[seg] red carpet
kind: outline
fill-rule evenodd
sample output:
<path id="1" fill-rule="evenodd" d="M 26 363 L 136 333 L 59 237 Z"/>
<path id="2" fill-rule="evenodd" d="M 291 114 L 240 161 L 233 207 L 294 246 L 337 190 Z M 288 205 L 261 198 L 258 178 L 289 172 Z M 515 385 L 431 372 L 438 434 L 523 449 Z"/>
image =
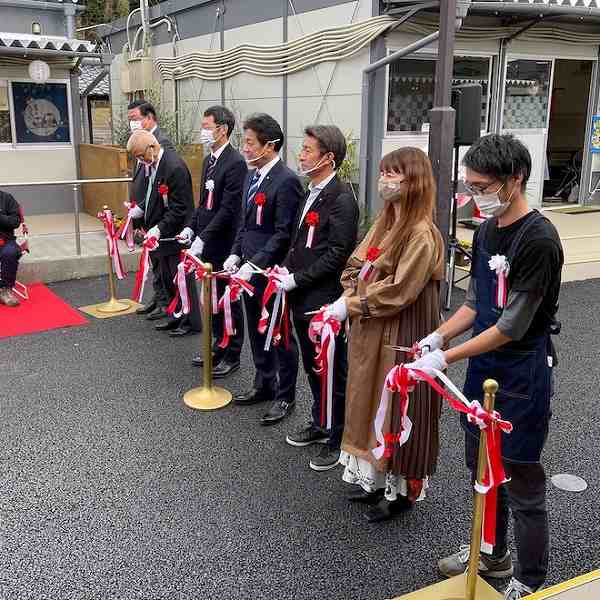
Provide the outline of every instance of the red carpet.
<path id="1" fill-rule="evenodd" d="M 79 312 L 72 308 L 41 283 L 35 283 L 28 286 L 29 300 L 21 300 L 21 306 L 13 308 L 0 304 L 0 338 L 2 338 L 33 333 L 71 326 L 83 325 L 88 322 Z"/>

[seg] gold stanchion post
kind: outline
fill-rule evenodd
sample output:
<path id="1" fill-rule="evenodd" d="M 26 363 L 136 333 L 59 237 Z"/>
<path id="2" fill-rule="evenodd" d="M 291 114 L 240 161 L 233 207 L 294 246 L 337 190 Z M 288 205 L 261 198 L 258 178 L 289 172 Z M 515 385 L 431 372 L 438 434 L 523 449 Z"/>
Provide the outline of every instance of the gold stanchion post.
<path id="1" fill-rule="evenodd" d="M 212 386 L 212 286 L 217 283 L 213 281 L 212 272 L 212 267 L 211 263 L 205 263 L 206 274 L 203 280 L 203 333 L 202 337 L 203 355 L 203 386 L 191 389 L 184 394 L 184 403 L 189 407 L 200 410 L 213 410 L 221 408 L 229 404 L 232 399 L 232 395 L 228 390 Z"/>
<path id="2" fill-rule="evenodd" d="M 99 313 L 117 313 L 125 311 L 131 308 L 131 302 L 116 299 L 116 289 L 111 255 L 110 254 L 110 249 L 108 239 L 107 242 L 107 268 L 109 287 L 109 300 L 105 303 L 97 305 L 95 308 Z M 105 205 L 103 208 L 104 211 L 109 210 L 109 207 Z"/>
<path id="3" fill-rule="evenodd" d="M 417 591 L 406 594 L 395 599 L 400 600 L 500 600 L 503 596 L 478 575 L 485 495 L 475 492 L 470 548 L 470 554 L 467 572 Z M 484 408 L 489 411 L 494 410 L 495 396 L 499 386 L 495 380 L 489 379 L 483 383 L 484 397 Z M 480 435 L 480 440 L 477 471 L 477 480 L 481 481 L 484 475 L 486 463 L 486 439 L 483 430 Z"/>

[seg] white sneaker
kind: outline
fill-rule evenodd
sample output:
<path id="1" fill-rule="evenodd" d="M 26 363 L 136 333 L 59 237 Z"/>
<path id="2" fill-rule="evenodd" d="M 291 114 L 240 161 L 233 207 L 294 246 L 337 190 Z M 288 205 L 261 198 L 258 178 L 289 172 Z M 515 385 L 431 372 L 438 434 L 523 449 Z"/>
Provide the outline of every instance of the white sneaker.
<path id="1" fill-rule="evenodd" d="M 518 580 L 514 578 L 512 578 L 507 587 L 504 593 L 504 600 L 520 600 L 524 597 L 533 593 L 537 590 L 530 587 L 524 584 Z"/>

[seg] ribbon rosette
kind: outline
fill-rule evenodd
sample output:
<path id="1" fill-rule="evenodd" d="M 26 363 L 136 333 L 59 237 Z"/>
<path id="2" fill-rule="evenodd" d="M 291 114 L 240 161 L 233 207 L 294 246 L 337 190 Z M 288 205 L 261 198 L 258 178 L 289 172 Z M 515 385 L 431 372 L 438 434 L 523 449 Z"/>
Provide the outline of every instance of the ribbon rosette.
<path id="1" fill-rule="evenodd" d="M 143 295 L 144 288 L 147 278 L 150 266 L 149 252 L 158 249 L 159 243 L 156 237 L 151 237 L 144 240 L 142 248 L 138 270 L 136 274 L 136 279 L 133 294 L 133 299 L 137 302 L 141 302 Z"/>
<path id="2" fill-rule="evenodd" d="M 506 306 L 508 290 L 507 280 L 510 268 L 507 258 L 503 255 L 494 255 L 488 262 L 490 269 L 495 272 L 497 277 L 496 288 L 496 303 L 498 308 L 503 308 Z"/>
<path id="3" fill-rule="evenodd" d="M 374 269 L 374 261 L 378 258 L 381 253 L 381 249 L 377 247 L 369 247 L 367 252 L 366 259 L 359 273 L 358 277 L 363 281 L 367 281 L 371 275 Z"/>
<path id="4" fill-rule="evenodd" d="M 205 187 L 208 192 L 208 194 L 205 206 L 207 210 L 213 210 L 214 194 L 215 184 L 213 179 L 206 181 Z"/>
<path id="5" fill-rule="evenodd" d="M 233 318 L 231 308 L 232 303 L 240 300 L 242 292 L 246 292 L 250 296 L 254 296 L 254 287 L 246 281 L 239 278 L 231 274 L 229 282 L 226 287 L 223 295 L 218 304 L 218 311 L 223 310 L 224 316 L 224 326 L 223 337 L 218 347 L 224 349 L 229 345 L 230 337 L 236 334 L 233 322 Z"/>
<path id="6" fill-rule="evenodd" d="M 257 208 L 256 223 L 258 226 L 262 226 L 263 214 L 263 208 L 266 202 L 266 196 L 264 192 L 260 192 L 255 195 L 254 201 Z"/>
<path id="7" fill-rule="evenodd" d="M 165 183 L 161 183 L 163 184 L 160 184 L 158 190 L 160 195 L 161 195 L 163 202 L 164 208 L 168 208 L 168 197 L 169 189 L 168 187 Z"/>
<path id="8" fill-rule="evenodd" d="M 258 329 L 259 333 L 266 334 L 264 350 L 268 351 L 272 343 L 275 346 L 279 345 L 283 336 L 286 349 L 289 347 L 289 319 L 286 294 L 284 290 L 278 288 L 277 283 L 281 280 L 282 276 L 289 274 L 288 268 L 275 266 L 264 271 L 264 275 L 269 279 L 263 295 L 261 315 L 259 320 Z M 272 313 L 270 316 L 267 306 L 269 301 L 275 293 L 275 298 Z"/>
<path id="9" fill-rule="evenodd" d="M 103 222 L 107 243 L 109 255 L 111 258 L 114 272 L 119 280 L 122 280 L 125 276 L 125 272 L 119 252 L 118 243 L 118 238 L 112 213 L 109 208 L 98 213 L 98 218 Z"/>
<path id="10" fill-rule="evenodd" d="M 331 430 L 333 417 L 333 393 L 335 346 L 335 339 L 341 330 L 341 322 L 331 317 L 325 319 L 326 306 L 310 320 L 308 332 L 309 338 L 315 345 L 316 354 L 315 361 L 316 365 L 315 372 L 319 375 L 321 382 L 321 427 Z"/>
<path id="11" fill-rule="evenodd" d="M 307 248 L 312 248 L 316 228 L 319 224 L 320 220 L 319 214 L 314 211 L 309 211 L 305 218 L 305 222 L 308 227 L 308 231 L 306 245 Z"/>

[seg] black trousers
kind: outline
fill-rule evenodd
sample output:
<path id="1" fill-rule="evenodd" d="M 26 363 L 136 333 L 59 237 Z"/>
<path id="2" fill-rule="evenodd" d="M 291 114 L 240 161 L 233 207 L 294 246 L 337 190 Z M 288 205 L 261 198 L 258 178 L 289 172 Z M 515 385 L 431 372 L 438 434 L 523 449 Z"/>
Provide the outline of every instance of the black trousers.
<path id="1" fill-rule="evenodd" d="M 12 289 L 15 285 L 19 259 L 21 258 L 22 252 L 18 244 L 13 240 L 8 240 L 0 248 L 0 288 L 6 287 L 7 288 Z"/>
<path id="2" fill-rule="evenodd" d="M 223 337 L 224 327 L 224 313 L 220 312 L 212 315 L 213 352 L 217 358 L 233 362 L 238 362 L 240 356 L 244 340 L 244 318 L 242 304 L 242 300 L 232 303 L 231 309 L 234 328 L 236 332 L 235 335 L 230 337 L 229 344 L 225 350 L 217 347 Z M 217 292 L 217 297 L 220 299 L 224 293 L 228 281 L 216 278 Z M 213 268 L 216 272 L 222 269 L 222 264 L 213 263 Z"/>
<path id="3" fill-rule="evenodd" d="M 330 430 L 321 426 L 321 413 L 322 405 L 321 380 L 315 371 L 315 347 L 308 335 L 310 320 L 294 318 L 293 323 L 299 346 L 304 369 L 307 376 L 313 399 L 311 410 L 311 423 L 317 428 L 321 429 L 329 434 L 329 446 L 339 450 L 343 434 L 345 413 L 345 391 L 348 371 L 347 350 L 347 344 L 342 332 L 336 339 L 336 345 L 334 359 L 334 370 L 332 416 L 332 426 Z M 290 364 L 295 364 L 295 370 L 289 366 L 282 374 L 280 370 L 280 386 L 295 389 L 298 370 L 298 347 L 294 338 L 292 336 L 289 351 L 279 347 L 278 354 L 282 363 L 285 359 Z M 287 377 L 292 379 L 288 381 L 283 381 Z M 286 354 L 290 358 L 281 357 Z"/>
<path id="4" fill-rule="evenodd" d="M 266 335 L 258 332 L 258 326 L 261 314 L 262 304 L 262 299 L 267 282 L 264 277 L 254 275 L 250 281 L 255 289 L 253 298 L 244 293 L 244 302 L 249 336 L 253 359 L 256 370 L 254 384 L 255 389 L 263 391 L 274 399 L 295 402 L 295 382 L 294 369 L 297 375 L 297 356 L 294 364 L 293 352 L 280 352 L 272 346 L 265 352 L 264 347 Z M 270 300 L 269 312 L 272 313 L 273 300 Z M 290 338 L 290 348 L 293 343 Z M 292 331 L 290 337 L 293 337 Z"/>
<path id="5" fill-rule="evenodd" d="M 176 292 L 176 288 L 174 279 L 180 259 L 179 254 L 163 256 L 158 256 L 158 271 L 160 274 L 162 286 L 168 299 L 167 305 L 170 303 Z M 194 278 L 191 276 L 187 278 L 191 309 L 189 314 L 182 317 L 182 321 L 189 324 L 193 330 L 198 332 L 202 330 L 201 314 L 199 308 L 199 296 Z"/>
<path id="6" fill-rule="evenodd" d="M 166 308 L 169 304 L 171 300 L 165 290 L 160 269 L 160 259 L 154 253 L 150 253 L 150 259 L 152 267 L 152 282 L 154 294 L 153 302 L 155 302 L 159 306 Z"/>
<path id="7" fill-rule="evenodd" d="M 509 510 L 512 511 L 515 542 L 517 550 L 517 562 L 515 566 L 514 577 L 526 585 L 536 589 L 543 584 L 547 576 L 549 552 L 549 530 L 546 503 L 546 476 L 542 463 L 518 463 L 505 460 L 503 464 L 510 481 L 499 488 L 498 493 L 496 542 L 492 556 L 496 558 L 503 558 L 508 549 L 507 536 L 509 521 Z M 473 482 L 475 478 L 479 441 L 467 432 L 465 445 L 467 465 L 471 471 Z"/>

